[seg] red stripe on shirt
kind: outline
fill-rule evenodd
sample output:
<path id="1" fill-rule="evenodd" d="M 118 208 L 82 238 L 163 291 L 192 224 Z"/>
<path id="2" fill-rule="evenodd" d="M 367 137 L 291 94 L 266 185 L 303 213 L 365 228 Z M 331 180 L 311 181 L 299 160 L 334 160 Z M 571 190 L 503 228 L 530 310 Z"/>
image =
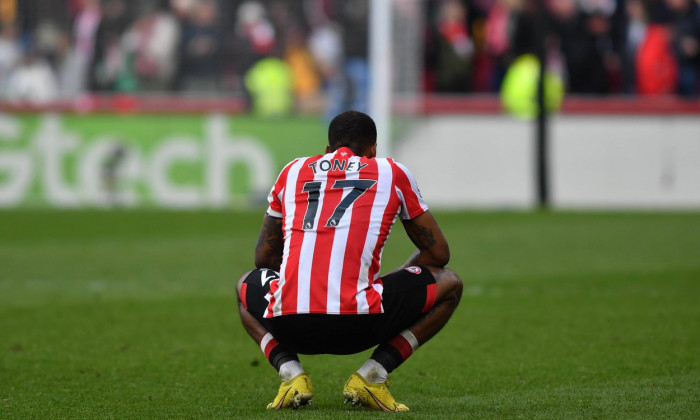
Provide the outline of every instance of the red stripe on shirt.
<path id="1" fill-rule="evenodd" d="M 295 189 L 296 195 L 292 198 L 295 202 L 295 210 L 291 228 L 291 234 L 289 252 L 284 273 L 285 278 L 282 287 L 282 314 L 297 314 L 298 284 L 298 270 L 301 263 L 306 264 L 312 264 L 314 261 L 300 261 L 301 255 L 302 245 L 305 235 L 303 228 L 303 222 L 308 206 L 308 193 L 303 192 L 304 184 L 313 178 L 313 171 L 309 164 L 317 161 L 323 156 L 319 155 L 305 160 L 298 172 Z M 285 189 L 285 195 L 289 193 L 289 189 Z"/>
<path id="2" fill-rule="evenodd" d="M 372 282 L 371 277 L 367 279 L 359 278 L 363 262 L 362 260 L 370 222 L 372 209 L 377 189 L 376 183 L 356 199 L 352 205 L 352 213 L 349 228 L 348 240 L 345 251 L 344 265 L 342 274 L 340 312 L 344 314 L 357 314 L 358 308 L 357 295 L 360 281 L 368 282 L 365 288 L 365 295 L 369 294 L 372 299 L 371 294 L 376 292 L 371 288 Z M 377 164 L 375 159 L 361 158 L 360 163 L 368 165 L 359 172 L 359 179 L 377 180 L 378 176 Z"/>
<path id="3" fill-rule="evenodd" d="M 367 275 L 368 286 L 365 290 L 365 296 L 369 309 L 369 313 L 382 313 L 382 298 L 381 293 L 374 289 L 375 279 L 379 270 L 380 256 L 386 237 L 383 232 L 384 222 L 380 222 L 380 230 L 376 238 L 375 243 L 369 245 L 372 250 Z M 365 234 L 363 238 L 363 244 L 367 239 L 369 227 L 371 223 L 372 211 L 374 206 L 380 205 L 386 210 L 387 202 L 377 202 L 384 199 L 379 193 L 380 177 L 379 166 L 375 158 L 367 161 L 369 164 L 368 169 L 371 169 L 371 176 L 378 181 L 366 194 L 367 206 L 366 213 L 362 213 L 366 218 L 366 222 L 363 227 Z M 387 175 L 381 175 L 386 177 Z"/>
<path id="4" fill-rule="evenodd" d="M 346 179 L 345 171 L 337 170 L 329 170 L 327 174 L 326 183 L 323 192 L 323 197 L 319 213 L 318 224 L 315 229 L 317 233 L 313 257 L 313 265 L 311 273 L 311 283 L 309 313 L 326 313 L 328 301 L 328 279 L 332 250 L 337 227 L 326 227 L 326 224 L 341 201 L 343 196 L 343 189 L 332 188 L 336 180 Z M 336 152 L 331 160 L 347 161 L 347 157 L 343 158 Z"/>
<path id="5" fill-rule="evenodd" d="M 392 170 L 392 178 L 391 189 L 388 201 L 385 205 L 385 209 L 383 214 L 377 241 L 372 256 L 372 264 L 369 271 L 369 276 L 371 280 L 379 273 L 380 265 L 381 253 L 394 223 L 397 212 L 400 206 L 399 199 L 395 192 L 393 174 Z"/>
<path id="6" fill-rule="evenodd" d="M 372 261 L 369 270 L 368 276 L 371 282 L 381 284 L 379 277 L 382 250 L 393 226 L 398 210 L 401 204 L 395 191 L 393 167 L 390 161 L 391 176 L 390 191 L 384 193 L 381 197 L 387 201 L 381 204 L 384 208 L 376 243 L 372 253 Z M 368 303 L 370 307 L 370 313 L 382 313 L 381 297 L 380 293 L 374 290 L 368 296 Z"/>

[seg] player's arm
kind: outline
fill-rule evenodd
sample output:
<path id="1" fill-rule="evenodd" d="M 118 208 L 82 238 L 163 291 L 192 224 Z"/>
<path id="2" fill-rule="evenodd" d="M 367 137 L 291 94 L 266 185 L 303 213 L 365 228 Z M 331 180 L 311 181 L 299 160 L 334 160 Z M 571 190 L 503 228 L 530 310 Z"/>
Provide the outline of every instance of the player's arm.
<path id="1" fill-rule="evenodd" d="M 415 218 L 403 221 L 404 228 L 409 237 L 418 249 L 400 269 L 414 265 L 423 265 L 437 267 L 444 267 L 449 262 L 450 256 L 449 246 L 445 237 L 430 211 L 426 211 Z"/>
<path id="2" fill-rule="evenodd" d="M 255 266 L 258 268 L 267 268 L 279 271 L 281 266 L 283 251 L 284 240 L 283 236 L 282 223 L 283 219 L 275 217 L 265 214 L 256 246 L 255 253 Z"/>

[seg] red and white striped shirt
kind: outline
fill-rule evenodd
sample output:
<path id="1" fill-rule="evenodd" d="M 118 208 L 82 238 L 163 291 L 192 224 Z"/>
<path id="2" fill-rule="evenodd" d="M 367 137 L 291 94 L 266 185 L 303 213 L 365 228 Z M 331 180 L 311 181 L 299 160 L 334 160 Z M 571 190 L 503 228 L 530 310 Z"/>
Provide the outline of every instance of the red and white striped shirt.
<path id="1" fill-rule="evenodd" d="M 367 158 L 354 155 L 350 149 L 343 147 L 332 153 L 293 160 L 282 170 L 268 197 L 270 216 L 283 218 L 284 248 L 279 280 L 272 281 L 268 297 L 269 302 L 265 318 L 290 314 L 355 314 L 382 313 L 382 285 L 380 277 L 380 260 L 384 245 L 397 216 L 411 220 L 429 209 L 420 194 L 414 178 L 406 167 L 388 158 Z"/>

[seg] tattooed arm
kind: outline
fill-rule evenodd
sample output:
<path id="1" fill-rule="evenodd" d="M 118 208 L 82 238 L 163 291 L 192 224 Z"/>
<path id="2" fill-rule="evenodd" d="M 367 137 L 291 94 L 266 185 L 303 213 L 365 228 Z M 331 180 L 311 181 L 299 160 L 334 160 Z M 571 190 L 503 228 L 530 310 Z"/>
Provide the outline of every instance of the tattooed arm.
<path id="1" fill-rule="evenodd" d="M 282 259 L 284 241 L 282 227 L 282 219 L 265 214 L 256 246 L 255 253 L 255 266 L 258 268 L 268 268 L 279 272 Z"/>
<path id="2" fill-rule="evenodd" d="M 449 262 L 450 254 L 448 243 L 432 214 L 428 211 L 412 219 L 403 221 L 405 229 L 409 237 L 418 249 L 400 269 L 413 265 L 424 265 L 436 267 L 443 267 Z"/>

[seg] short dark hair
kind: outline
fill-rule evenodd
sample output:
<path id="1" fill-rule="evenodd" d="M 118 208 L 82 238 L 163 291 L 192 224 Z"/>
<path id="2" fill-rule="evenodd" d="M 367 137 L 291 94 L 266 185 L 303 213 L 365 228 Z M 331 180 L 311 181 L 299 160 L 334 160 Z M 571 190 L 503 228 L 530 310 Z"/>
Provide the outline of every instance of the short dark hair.
<path id="1" fill-rule="evenodd" d="M 331 122 L 328 131 L 328 142 L 332 152 L 341 147 L 347 147 L 355 153 L 359 155 L 376 143 L 377 137 L 376 125 L 370 116 L 361 112 L 350 110 L 337 115 Z"/>

